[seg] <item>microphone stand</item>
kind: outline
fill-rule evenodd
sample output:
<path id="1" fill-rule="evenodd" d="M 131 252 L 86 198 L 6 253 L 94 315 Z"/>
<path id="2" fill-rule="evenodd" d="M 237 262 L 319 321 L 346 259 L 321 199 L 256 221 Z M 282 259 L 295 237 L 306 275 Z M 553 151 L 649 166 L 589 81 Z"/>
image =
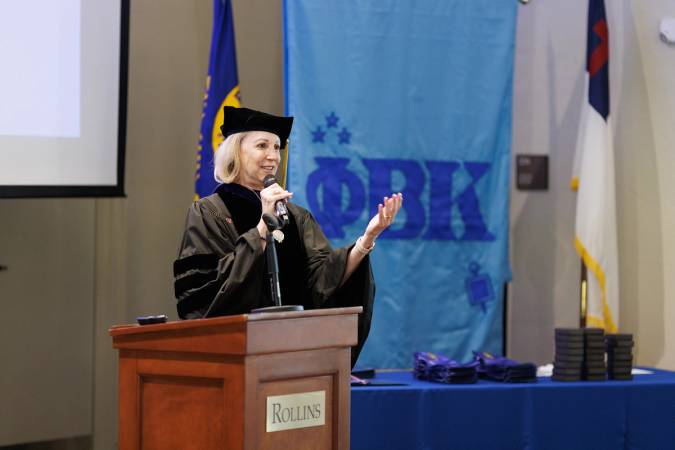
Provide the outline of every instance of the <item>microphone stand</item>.
<path id="1" fill-rule="evenodd" d="M 281 306 L 281 297 L 279 275 L 278 259 L 277 255 L 275 242 L 272 231 L 270 231 L 268 224 L 268 230 L 266 236 L 266 250 L 267 272 L 270 283 L 270 286 L 273 302 L 275 306 Z"/>
<path id="2" fill-rule="evenodd" d="M 273 300 L 274 306 L 253 309 L 250 313 L 277 312 L 300 311 L 304 310 L 303 305 L 281 305 L 281 295 L 279 277 L 279 269 L 275 241 L 273 235 L 273 231 L 281 228 L 280 222 L 277 218 L 270 214 L 263 214 L 263 220 L 267 226 L 266 241 L 266 249 L 267 273 L 269 278 L 271 294 Z"/>

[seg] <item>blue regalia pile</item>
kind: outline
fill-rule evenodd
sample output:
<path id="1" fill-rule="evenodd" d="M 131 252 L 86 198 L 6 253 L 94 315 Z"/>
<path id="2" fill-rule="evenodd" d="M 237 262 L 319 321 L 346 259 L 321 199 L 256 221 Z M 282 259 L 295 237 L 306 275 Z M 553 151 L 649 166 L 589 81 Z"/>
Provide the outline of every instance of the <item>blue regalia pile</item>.
<path id="1" fill-rule="evenodd" d="M 494 356 L 488 353 L 484 353 L 474 352 L 476 360 L 479 360 L 479 377 L 501 382 L 512 383 L 525 383 L 536 382 L 537 368 L 535 364 L 531 363 L 524 363 L 504 357 L 498 356 Z"/>
<path id="2" fill-rule="evenodd" d="M 475 360 L 467 364 L 462 364 L 447 357 L 429 352 L 418 352 L 414 354 L 414 376 L 419 379 L 448 384 L 469 384 L 477 382 L 477 368 L 478 364 Z"/>
<path id="3" fill-rule="evenodd" d="M 417 379 L 448 384 L 468 384 L 475 383 L 479 378 L 508 383 L 521 383 L 536 382 L 536 366 L 531 363 L 523 363 L 503 357 L 496 357 L 486 353 L 474 352 L 474 358 L 471 362 L 463 364 L 441 355 L 428 352 L 416 352 L 414 356 L 414 365 L 413 374 Z"/>

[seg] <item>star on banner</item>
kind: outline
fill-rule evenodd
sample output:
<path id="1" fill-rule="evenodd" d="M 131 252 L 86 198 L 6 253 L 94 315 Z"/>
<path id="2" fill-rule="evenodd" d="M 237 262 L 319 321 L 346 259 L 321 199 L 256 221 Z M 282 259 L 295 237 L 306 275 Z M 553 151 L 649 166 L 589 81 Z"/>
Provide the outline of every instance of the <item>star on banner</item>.
<path id="1" fill-rule="evenodd" d="M 326 127 L 329 128 L 337 128 L 338 120 L 339 122 L 339 117 L 334 114 L 336 113 L 332 112 L 327 116 L 325 117 L 326 121 Z"/>
<path id="2" fill-rule="evenodd" d="M 347 129 L 348 128 L 342 128 L 342 130 L 338 133 L 339 143 L 340 144 L 350 144 L 351 134 Z"/>
<path id="3" fill-rule="evenodd" d="M 311 132 L 312 134 L 312 142 L 316 143 L 319 142 L 323 143 L 324 141 L 326 132 L 319 126 L 317 126 L 316 130 Z"/>

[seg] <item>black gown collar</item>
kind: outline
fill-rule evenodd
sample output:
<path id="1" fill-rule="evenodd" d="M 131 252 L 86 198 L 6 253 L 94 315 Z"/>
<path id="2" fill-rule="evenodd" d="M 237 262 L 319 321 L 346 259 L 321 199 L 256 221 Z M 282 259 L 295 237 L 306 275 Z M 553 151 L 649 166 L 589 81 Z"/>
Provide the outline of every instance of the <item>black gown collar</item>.
<path id="1" fill-rule="evenodd" d="M 254 227 L 258 224 L 262 211 L 262 205 L 257 193 L 241 185 L 234 183 L 229 184 L 222 184 L 215 190 L 229 211 L 235 227 L 240 235 Z"/>
<path id="2" fill-rule="evenodd" d="M 261 204 L 260 191 L 255 191 L 236 183 L 224 183 L 217 186 L 216 191 L 223 200 L 228 194 L 234 195 L 241 198 L 249 201 L 255 204 Z"/>

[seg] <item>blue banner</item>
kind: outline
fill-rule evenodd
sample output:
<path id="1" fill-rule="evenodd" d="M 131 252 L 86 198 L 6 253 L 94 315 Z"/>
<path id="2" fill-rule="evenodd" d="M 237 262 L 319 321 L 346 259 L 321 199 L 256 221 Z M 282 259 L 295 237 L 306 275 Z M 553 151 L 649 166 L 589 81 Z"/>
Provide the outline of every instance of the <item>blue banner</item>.
<path id="1" fill-rule="evenodd" d="M 240 100 L 234 37 L 233 15 L 230 0 L 214 0 L 213 25 L 209 64 L 205 92 L 198 147 L 197 164 L 195 175 L 195 197 L 199 198 L 212 194 L 217 184 L 213 175 L 213 154 L 223 140 L 220 130 L 224 118 L 223 107 L 228 106 L 240 107 Z"/>
<path id="2" fill-rule="evenodd" d="M 289 151 L 289 179 L 295 202 L 309 207 L 336 246 L 350 243 L 360 235 L 384 196 L 399 191 L 404 194 L 404 207 L 394 227 L 381 235 L 372 258 L 377 288 L 372 331 L 357 365 L 380 367 L 412 367 L 413 351 L 432 351 L 463 361 L 471 359 L 473 350 L 502 353 L 503 285 L 509 280 L 508 231 L 512 82 L 517 1 L 511 0 L 431 0 L 417 1 L 355 0 L 328 2 L 321 0 L 285 0 L 284 9 L 286 114 L 296 116 Z"/>

